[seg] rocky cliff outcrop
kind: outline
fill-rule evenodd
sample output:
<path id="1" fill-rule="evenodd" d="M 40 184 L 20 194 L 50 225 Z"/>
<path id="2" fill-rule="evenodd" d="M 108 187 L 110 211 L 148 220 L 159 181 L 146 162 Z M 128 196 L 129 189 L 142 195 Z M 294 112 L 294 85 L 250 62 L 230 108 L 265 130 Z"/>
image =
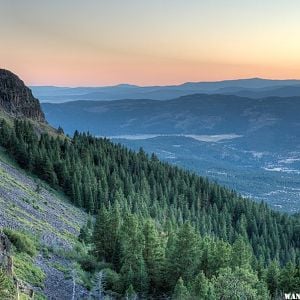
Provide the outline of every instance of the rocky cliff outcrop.
<path id="1" fill-rule="evenodd" d="M 9 240 L 5 234 L 0 231 L 0 267 L 5 270 L 8 275 L 12 276 L 13 272 L 12 267 L 12 260 L 10 255 L 11 245 L 10 241 Z"/>
<path id="2" fill-rule="evenodd" d="M 5 112 L 11 116 L 21 118 L 28 118 L 40 122 L 45 122 L 45 118 L 44 114 L 41 109 L 39 101 L 35 98 L 33 96 L 31 91 L 18 76 L 9 71 L 4 69 L 0 69 L 0 110 L 4 110 Z"/>

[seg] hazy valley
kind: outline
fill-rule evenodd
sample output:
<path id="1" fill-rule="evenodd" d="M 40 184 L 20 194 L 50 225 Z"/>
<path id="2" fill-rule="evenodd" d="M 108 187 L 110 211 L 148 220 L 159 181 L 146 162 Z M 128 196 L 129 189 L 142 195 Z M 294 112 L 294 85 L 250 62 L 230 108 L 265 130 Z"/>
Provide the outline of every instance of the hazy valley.
<path id="1" fill-rule="evenodd" d="M 299 97 L 275 97 L 255 99 L 229 95 L 217 95 L 195 94 L 171 100 L 160 101 L 150 100 L 88 101 L 69 102 L 61 104 L 41 103 L 49 122 L 55 126 L 63 126 L 66 132 L 72 135 L 75 130 L 88 131 L 97 136 L 106 136 L 135 149 L 142 147 L 149 153 L 157 153 L 159 157 L 177 165 L 183 166 L 200 174 L 236 190 L 246 196 L 265 201 L 277 209 L 290 212 L 299 212 L 299 204 L 300 169 L 299 165 L 300 151 L 300 124 L 299 120 L 300 102 Z"/>

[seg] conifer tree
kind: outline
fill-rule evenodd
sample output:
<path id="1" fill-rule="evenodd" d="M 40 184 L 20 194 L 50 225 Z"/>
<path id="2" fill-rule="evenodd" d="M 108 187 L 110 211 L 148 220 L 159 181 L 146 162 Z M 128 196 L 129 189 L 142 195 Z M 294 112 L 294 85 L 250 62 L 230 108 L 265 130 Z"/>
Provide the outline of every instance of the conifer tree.
<path id="1" fill-rule="evenodd" d="M 144 225 L 143 231 L 145 242 L 145 246 L 143 251 L 143 255 L 145 262 L 149 278 L 150 286 L 150 290 L 154 291 L 161 286 L 162 280 L 162 273 L 165 261 L 164 252 L 161 240 L 155 226 L 154 222 L 148 219 Z"/>
<path id="2" fill-rule="evenodd" d="M 192 284 L 191 293 L 192 298 L 197 299 L 210 300 L 211 294 L 210 287 L 210 283 L 208 279 L 205 276 L 202 270 L 196 277 Z"/>
<path id="3" fill-rule="evenodd" d="M 200 255 L 201 255 L 199 246 L 200 244 L 199 237 L 189 223 L 185 223 L 179 230 L 176 238 L 175 243 L 170 256 L 168 259 L 168 266 L 169 282 L 174 286 L 179 278 L 182 277 L 183 280 L 190 281 L 195 275 L 195 273 L 198 268 L 200 261 Z"/>
<path id="4" fill-rule="evenodd" d="M 177 282 L 172 296 L 172 300 L 188 300 L 190 299 L 190 295 L 188 290 L 186 286 L 185 286 L 183 281 L 181 277 L 180 277 Z"/>
<path id="5" fill-rule="evenodd" d="M 273 261 L 269 266 L 267 270 L 266 276 L 266 280 L 271 296 L 274 297 L 276 296 L 278 291 L 279 285 L 279 279 L 280 273 L 279 266 L 277 261 Z"/>
<path id="6" fill-rule="evenodd" d="M 240 235 L 233 244 L 233 249 L 232 256 L 231 265 L 237 267 L 249 268 L 251 264 L 252 258 L 252 252 L 250 246 L 246 243 L 244 238 Z"/>
<path id="7" fill-rule="evenodd" d="M 136 292 L 135 292 L 133 287 L 131 283 L 125 293 L 125 299 L 128 300 L 137 300 L 137 296 Z"/>

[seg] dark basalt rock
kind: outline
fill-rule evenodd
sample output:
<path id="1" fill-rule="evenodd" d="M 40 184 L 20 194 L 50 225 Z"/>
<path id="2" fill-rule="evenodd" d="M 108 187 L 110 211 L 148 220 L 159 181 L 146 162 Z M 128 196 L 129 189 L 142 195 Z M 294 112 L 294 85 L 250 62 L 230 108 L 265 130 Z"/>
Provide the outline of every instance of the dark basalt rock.
<path id="1" fill-rule="evenodd" d="M 9 71 L 4 69 L 0 69 L 0 110 L 4 110 L 8 114 L 13 117 L 24 118 L 28 118 L 40 122 L 46 122 L 44 114 L 41 109 L 40 104 L 38 99 L 34 98 L 31 91 L 18 76 Z"/>
<path id="2" fill-rule="evenodd" d="M 5 270 L 8 275 L 12 276 L 13 274 L 13 267 L 12 258 L 10 254 L 11 250 L 11 243 L 8 238 L 4 233 L 0 231 L 0 268 Z"/>

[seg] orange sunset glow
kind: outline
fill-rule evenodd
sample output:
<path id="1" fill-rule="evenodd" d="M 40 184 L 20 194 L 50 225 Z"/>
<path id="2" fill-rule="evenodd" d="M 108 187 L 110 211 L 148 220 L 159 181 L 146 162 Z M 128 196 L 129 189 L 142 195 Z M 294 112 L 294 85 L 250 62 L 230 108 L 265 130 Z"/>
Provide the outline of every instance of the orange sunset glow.
<path id="1" fill-rule="evenodd" d="M 199 1 L 136 1 L 70 1 L 14 1 L 0 1 L 0 31 L 1 43 L 6 47 L 0 47 L 1 67 L 9 69 L 19 74 L 29 85 L 90 86 L 129 83 L 143 85 L 157 85 L 176 84 L 188 81 L 206 81 L 253 77 L 261 77 L 278 79 L 289 78 L 300 78 L 300 41 L 297 37 L 300 31 L 300 1 L 252 1 L 222 0 L 205 2 Z"/>

